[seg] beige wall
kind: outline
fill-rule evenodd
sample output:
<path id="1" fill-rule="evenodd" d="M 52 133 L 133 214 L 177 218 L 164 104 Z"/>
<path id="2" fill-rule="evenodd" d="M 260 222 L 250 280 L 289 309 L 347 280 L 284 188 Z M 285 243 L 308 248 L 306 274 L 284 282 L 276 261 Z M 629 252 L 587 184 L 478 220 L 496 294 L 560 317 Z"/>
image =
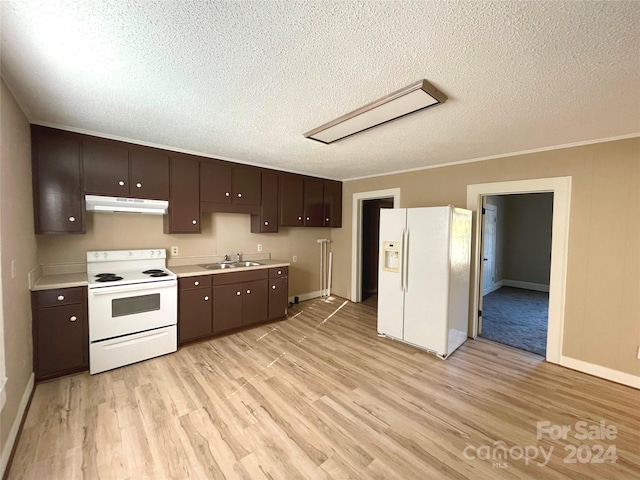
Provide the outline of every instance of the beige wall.
<path id="1" fill-rule="evenodd" d="M 37 264 L 36 243 L 33 231 L 33 213 L 32 198 L 29 123 L 2 80 L 0 90 L 1 119 L 0 134 L 1 151 L 0 162 L 0 217 L 2 277 L 2 297 L 6 370 L 8 380 L 6 389 L 7 400 L 0 416 L 0 447 L 4 453 L 10 431 L 17 418 L 19 404 L 32 373 L 32 350 L 30 298 L 27 275 Z M 15 261 L 15 279 L 11 275 L 11 261 Z"/>
<path id="2" fill-rule="evenodd" d="M 504 265 L 504 279 L 531 283 L 548 286 L 550 279 L 551 249 L 551 232 L 553 213 L 553 193 L 548 193 L 535 194 L 513 195 L 505 196 L 505 212 Z"/>
<path id="3" fill-rule="evenodd" d="M 333 293 L 349 298 L 351 277 L 351 246 L 352 198 L 354 193 L 401 187 L 401 207 L 427 206 L 449 204 L 466 207 L 466 185 L 495 182 L 564 176 L 572 176 L 571 206 L 567 273 L 563 355 L 630 374 L 640 376 L 640 361 L 636 357 L 640 340 L 640 223 L 637 218 L 640 207 L 640 138 L 556 150 L 419 171 L 345 182 L 343 193 L 343 228 L 333 231 L 334 271 Z"/>
<path id="4" fill-rule="evenodd" d="M 163 230 L 163 220 L 161 216 L 119 213 L 101 213 L 87 212 L 87 233 L 83 235 L 37 235 L 39 262 L 45 265 L 65 263 L 85 263 L 87 250 L 147 248 L 162 248 L 179 247 L 179 258 L 234 253 L 257 253 L 257 244 L 263 244 L 263 252 L 269 252 L 273 258 L 291 262 L 293 254 L 298 257 L 298 263 L 290 263 L 289 296 L 299 295 L 320 290 L 320 248 L 316 240 L 322 238 L 331 238 L 332 229 L 316 228 L 291 228 L 281 227 L 278 234 L 251 234 L 250 229 L 250 216 L 240 214 L 204 213 L 201 220 L 202 233 L 164 235 Z"/>

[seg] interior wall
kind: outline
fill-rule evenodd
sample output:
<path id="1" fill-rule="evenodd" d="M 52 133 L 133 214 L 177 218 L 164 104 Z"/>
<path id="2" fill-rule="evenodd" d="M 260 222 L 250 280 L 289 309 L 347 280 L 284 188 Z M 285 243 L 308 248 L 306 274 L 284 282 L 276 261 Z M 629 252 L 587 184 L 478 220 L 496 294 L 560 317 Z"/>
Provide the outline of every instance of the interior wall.
<path id="1" fill-rule="evenodd" d="M 255 234 L 250 232 L 250 216 L 243 214 L 215 213 L 203 213 L 201 220 L 202 234 L 164 234 L 162 216 L 121 213 L 107 213 L 87 212 L 86 235 L 37 235 L 39 263 L 46 265 L 86 262 L 86 252 L 92 250 L 161 248 L 170 249 L 173 245 L 179 248 L 179 258 L 238 253 L 257 253 L 257 245 L 262 244 L 264 253 L 271 253 L 272 258 L 291 262 L 295 254 L 299 260 L 295 263 L 291 263 L 289 273 L 289 296 L 320 291 L 320 247 L 316 240 L 323 238 L 331 239 L 332 229 L 320 228 L 295 228 L 281 227 L 279 232 L 274 234 Z"/>
<path id="2" fill-rule="evenodd" d="M 505 219 L 504 278 L 511 280 L 549 286 L 550 271 L 553 207 L 553 193 L 510 195 L 504 196 L 505 208 Z"/>
<path id="3" fill-rule="evenodd" d="M 19 406 L 33 372 L 32 355 L 31 316 L 30 293 L 28 287 L 28 274 L 37 264 L 36 242 L 33 230 L 33 211 L 31 177 L 30 133 L 28 121 L 2 79 L 0 89 L 0 207 L 2 211 L 0 216 L 2 237 L 1 242 L 3 327 L 7 382 L 6 387 L 6 403 L 0 415 L 0 451 L 6 454 L 7 440 L 15 421 L 19 422 Z M 12 261 L 14 273 L 12 277 Z"/>
<path id="4" fill-rule="evenodd" d="M 343 183 L 343 224 L 347 226 L 352 222 L 352 196 L 356 193 L 399 187 L 401 191 L 401 207 L 447 205 L 465 206 L 467 185 L 485 183 L 565 176 L 572 176 L 564 332 L 562 355 L 640 377 L 640 360 L 636 358 L 640 336 L 640 225 L 636 217 L 640 207 L 640 138 L 629 139 L 489 160 L 350 181 Z M 342 228 L 333 231 L 334 267 L 333 293 L 349 298 L 351 277 L 351 228 Z"/>

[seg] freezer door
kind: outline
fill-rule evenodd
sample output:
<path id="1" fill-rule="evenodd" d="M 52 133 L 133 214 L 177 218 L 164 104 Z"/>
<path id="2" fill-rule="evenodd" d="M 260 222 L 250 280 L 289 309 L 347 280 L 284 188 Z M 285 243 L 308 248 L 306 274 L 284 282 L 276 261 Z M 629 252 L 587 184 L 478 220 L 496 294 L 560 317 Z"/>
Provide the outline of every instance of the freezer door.
<path id="1" fill-rule="evenodd" d="M 445 356 L 447 349 L 449 278 L 449 247 L 451 207 L 427 207 L 425 208 L 412 208 L 407 210 L 407 265 L 405 290 L 404 341 Z"/>
<path id="2" fill-rule="evenodd" d="M 403 247 L 403 234 L 405 227 L 407 209 L 380 209 L 379 259 L 378 284 L 378 333 L 399 339 L 403 339 L 404 295 L 402 285 L 403 276 L 402 261 L 404 252 Z M 385 263 L 385 255 L 390 255 L 389 259 Z"/>

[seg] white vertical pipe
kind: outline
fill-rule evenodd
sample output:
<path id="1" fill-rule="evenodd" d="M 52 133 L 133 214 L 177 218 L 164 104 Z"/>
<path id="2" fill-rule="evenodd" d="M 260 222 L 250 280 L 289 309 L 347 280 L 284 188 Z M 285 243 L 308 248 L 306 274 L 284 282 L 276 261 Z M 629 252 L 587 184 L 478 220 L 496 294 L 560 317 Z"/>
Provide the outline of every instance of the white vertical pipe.
<path id="1" fill-rule="evenodd" d="M 327 296 L 330 296 L 331 294 L 332 274 L 332 251 L 330 251 L 329 254 L 328 278 Z"/>

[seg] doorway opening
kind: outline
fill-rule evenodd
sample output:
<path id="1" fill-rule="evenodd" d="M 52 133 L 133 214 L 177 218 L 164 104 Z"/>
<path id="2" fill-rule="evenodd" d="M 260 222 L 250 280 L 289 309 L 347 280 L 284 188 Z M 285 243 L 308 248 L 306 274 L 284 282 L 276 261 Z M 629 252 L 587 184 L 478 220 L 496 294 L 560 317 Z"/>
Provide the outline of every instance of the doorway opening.
<path id="1" fill-rule="evenodd" d="M 361 281 L 362 303 L 377 309 L 378 287 L 379 247 L 379 238 L 380 210 L 384 208 L 394 208 L 393 198 L 381 198 L 379 199 L 367 199 L 362 202 L 362 272 Z"/>
<path id="2" fill-rule="evenodd" d="M 354 302 L 361 302 L 368 299 L 372 306 L 377 306 L 377 269 L 379 253 L 378 237 L 379 233 L 379 214 L 380 208 L 399 208 L 400 202 L 400 188 L 357 193 L 353 195 L 352 238 L 351 294 L 350 300 Z"/>
<path id="3" fill-rule="evenodd" d="M 482 278 L 482 313 L 477 333 L 481 337 L 540 355 L 546 356 L 548 321 L 553 205 L 553 192 L 484 196 L 482 243 L 483 247 Z"/>
<path id="4" fill-rule="evenodd" d="M 553 177 L 547 178 L 467 185 L 467 208 L 474 212 L 474 230 L 472 242 L 472 252 L 471 291 L 469 336 L 477 337 L 482 305 L 482 238 L 482 217 L 483 196 L 498 195 L 553 192 L 553 209 L 549 283 L 548 321 L 546 352 L 546 361 L 563 365 L 566 358 L 562 356 L 562 350 L 567 269 L 570 207 L 571 199 L 571 177 Z"/>

